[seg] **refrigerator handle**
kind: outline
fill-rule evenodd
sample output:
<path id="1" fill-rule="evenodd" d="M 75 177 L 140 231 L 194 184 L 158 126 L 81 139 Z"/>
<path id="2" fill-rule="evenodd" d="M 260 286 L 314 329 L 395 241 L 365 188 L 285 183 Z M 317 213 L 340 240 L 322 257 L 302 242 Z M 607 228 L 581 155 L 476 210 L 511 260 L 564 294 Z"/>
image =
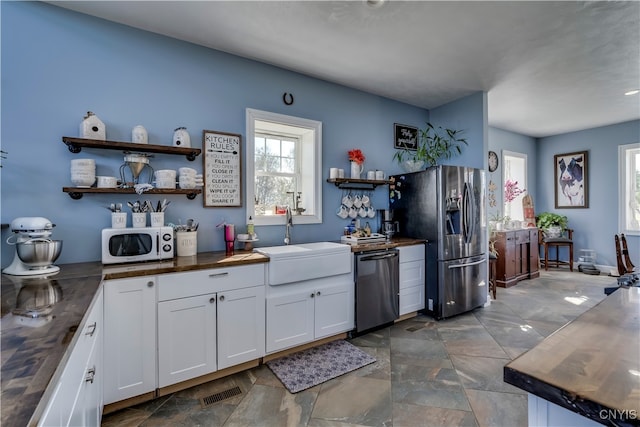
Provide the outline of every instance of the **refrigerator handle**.
<path id="1" fill-rule="evenodd" d="M 487 261 L 483 259 L 478 261 L 463 264 L 453 265 L 449 265 L 448 268 L 450 269 L 454 269 L 467 267 L 481 264 L 486 262 Z"/>
<path id="2" fill-rule="evenodd" d="M 467 181 L 464 186 L 463 203 L 463 226 L 465 243 L 470 243 L 475 232 L 475 223 L 474 218 L 475 214 L 474 210 L 475 208 L 475 204 L 473 192 L 470 188 L 470 185 Z"/>

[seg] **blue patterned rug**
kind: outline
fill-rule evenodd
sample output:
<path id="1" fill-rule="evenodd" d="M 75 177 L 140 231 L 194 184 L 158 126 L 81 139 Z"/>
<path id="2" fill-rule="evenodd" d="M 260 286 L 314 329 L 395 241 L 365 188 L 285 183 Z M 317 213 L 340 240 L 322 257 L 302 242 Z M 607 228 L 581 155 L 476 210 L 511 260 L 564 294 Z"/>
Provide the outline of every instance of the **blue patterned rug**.
<path id="1" fill-rule="evenodd" d="M 295 353 L 267 362 L 267 365 L 291 393 L 296 393 L 372 363 L 377 360 L 344 340 L 339 340 Z"/>

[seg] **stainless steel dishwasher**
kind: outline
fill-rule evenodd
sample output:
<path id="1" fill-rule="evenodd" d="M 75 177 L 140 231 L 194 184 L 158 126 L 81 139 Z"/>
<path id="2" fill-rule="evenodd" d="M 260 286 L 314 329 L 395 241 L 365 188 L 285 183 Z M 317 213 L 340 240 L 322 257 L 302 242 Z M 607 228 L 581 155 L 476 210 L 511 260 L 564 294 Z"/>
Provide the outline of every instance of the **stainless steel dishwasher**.
<path id="1" fill-rule="evenodd" d="M 356 253 L 356 333 L 381 325 L 392 322 L 399 317 L 399 252 L 395 249 L 381 251 Z"/>

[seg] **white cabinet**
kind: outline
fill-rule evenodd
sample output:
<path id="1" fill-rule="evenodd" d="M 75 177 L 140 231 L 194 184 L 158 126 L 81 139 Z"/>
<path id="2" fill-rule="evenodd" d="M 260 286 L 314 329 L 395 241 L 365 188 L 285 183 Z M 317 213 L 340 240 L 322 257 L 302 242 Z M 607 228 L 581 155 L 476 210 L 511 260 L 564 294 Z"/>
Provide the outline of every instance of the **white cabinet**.
<path id="1" fill-rule="evenodd" d="M 223 291 L 218 292 L 218 299 L 217 303 L 218 325 L 217 343 L 218 349 L 218 370 L 263 357 L 265 353 L 265 290 L 264 285 L 249 288 Z"/>
<path id="2" fill-rule="evenodd" d="M 159 387 L 163 387 L 213 372 L 217 369 L 216 360 L 216 294 L 207 294 L 193 297 L 158 302 L 158 357 L 159 375 L 158 379 Z"/>
<path id="3" fill-rule="evenodd" d="M 354 292 L 353 273 L 312 280 L 285 285 L 267 286 L 266 323 L 266 352 L 270 353 L 310 342 L 315 340 L 351 330 L 354 326 Z"/>
<path id="4" fill-rule="evenodd" d="M 159 388 L 204 375 L 264 356 L 265 340 L 265 318 L 264 264 L 251 265 L 159 275 L 158 280 L 158 369 Z"/>
<path id="5" fill-rule="evenodd" d="M 399 314 L 402 315 L 424 309 L 425 305 L 425 246 L 422 244 L 418 245 L 398 247 L 400 253 L 399 258 Z"/>
<path id="6" fill-rule="evenodd" d="M 155 391 L 157 386 L 156 373 L 156 276 L 146 276 L 128 279 L 109 280 L 104 282 L 104 335 L 104 367 L 106 374 L 104 378 L 104 402 L 108 404 L 132 397 Z"/>
<path id="7" fill-rule="evenodd" d="M 78 336 L 65 365 L 59 380 L 38 424 L 40 426 L 100 426 L 103 403 L 103 386 L 104 370 L 102 365 L 103 313 L 103 299 L 101 290 L 89 310 L 83 328 L 77 331 Z"/>

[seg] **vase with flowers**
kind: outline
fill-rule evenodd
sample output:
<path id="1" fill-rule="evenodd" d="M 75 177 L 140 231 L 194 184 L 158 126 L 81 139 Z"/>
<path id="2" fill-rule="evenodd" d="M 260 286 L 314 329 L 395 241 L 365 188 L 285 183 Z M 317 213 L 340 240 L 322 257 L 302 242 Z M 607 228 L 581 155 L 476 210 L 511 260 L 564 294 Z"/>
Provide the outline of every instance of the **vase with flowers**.
<path id="1" fill-rule="evenodd" d="M 348 151 L 348 155 L 350 163 L 351 168 L 350 173 L 351 178 L 355 179 L 359 179 L 362 172 L 364 168 L 363 164 L 365 159 L 365 157 L 360 149 L 353 149 Z"/>
<path id="2" fill-rule="evenodd" d="M 526 193 L 526 189 L 520 189 L 518 185 L 518 181 L 514 181 L 510 179 L 506 179 L 504 187 L 505 210 L 506 216 L 511 214 L 510 204 L 517 198 L 523 194 Z"/>

